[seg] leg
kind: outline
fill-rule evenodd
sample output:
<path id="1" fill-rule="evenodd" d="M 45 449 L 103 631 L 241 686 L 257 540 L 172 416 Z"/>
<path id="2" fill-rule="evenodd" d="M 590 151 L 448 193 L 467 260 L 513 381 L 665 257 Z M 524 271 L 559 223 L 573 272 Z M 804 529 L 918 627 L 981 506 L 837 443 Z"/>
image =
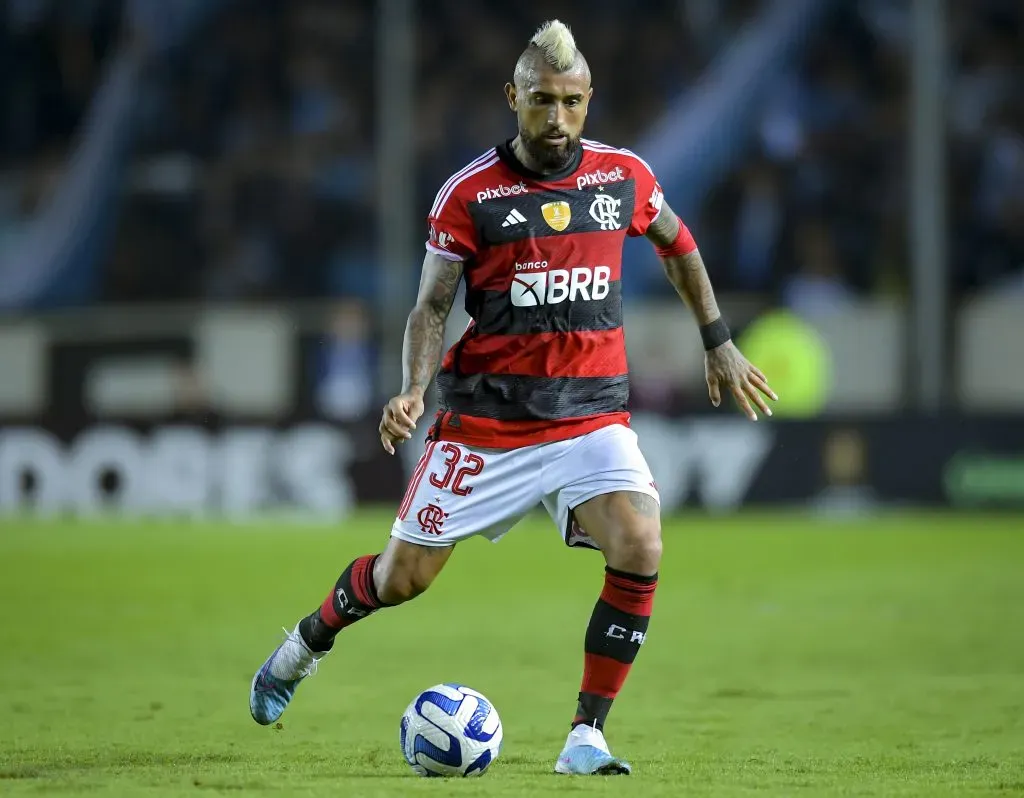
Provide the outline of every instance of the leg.
<path id="1" fill-rule="evenodd" d="M 648 629 L 661 555 L 660 508 L 651 476 L 632 432 L 621 427 L 593 433 L 593 440 L 581 445 L 577 464 L 567 467 L 572 481 L 559 493 L 557 519 L 565 531 L 567 544 L 588 541 L 584 544 L 602 550 L 606 563 L 604 585 L 589 622 L 585 638 L 584 672 L 571 732 L 556 767 L 556 772 L 614 774 L 631 772 L 628 764 L 610 755 L 602 731 L 613 702 L 624 683 Z"/>
<path id="2" fill-rule="evenodd" d="M 392 537 L 384 551 L 377 555 L 367 555 L 356 559 L 347 567 L 320 607 L 299 623 L 299 631 L 304 641 L 313 652 L 324 653 L 330 650 L 338 632 L 384 607 L 405 603 L 423 593 L 432 583 L 447 562 L 453 550 L 453 546 L 425 546 Z"/>
<path id="3" fill-rule="evenodd" d="M 392 527 L 390 542 L 381 554 L 361 556 L 348 565 L 319 607 L 302 619 L 256 673 L 250 694 L 250 711 L 256 722 L 266 725 L 277 720 L 289 704 L 300 682 L 314 671 L 318 662 L 332 649 L 338 632 L 383 608 L 411 600 L 426 590 L 443 568 L 458 541 L 477 534 L 498 538 L 541 499 L 530 458 L 536 456 L 524 450 L 500 453 L 479 451 L 445 442 L 430 442 L 415 470 Z"/>
<path id="4" fill-rule="evenodd" d="M 657 575 L 662 553 L 660 506 L 658 500 L 646 493 L 625 490 L 612 492 L 594 497 L 575 508 L 574 514 L 578 523 L 599 546 L 605 558 L 607 567 L 614 570 L 649 577 Z"/>
<path id="5" fill-rule="evenodd" d="M 580 524 L 601 548 L 607 563 L 603 590 L 595 606 L 585 639 L 585 667 L 574 725 L 584 724 L 603 728 L 613 701 L 626 679 L 632 664 L 646 636 L 651 612 L 662 548 L 658 503 L 650 496 L 634 492 L 618 491 L 593 498 L 576 509 L 576 516 Z"/>
<path id="6" fill-rule="evenodd" d="M 267 660 L 254 678 L 250 696 L 250 710 L 254 719 L 263 726 L 272 723 L 282 715 L 301 681 L 315 670 L 317 662 L 331 650 L 336 635 L 343 629 L 385 607 L 404 603 L 425 591 L 442 569 L 453 551 L 453 546 L 423 546 L 392 537 L 382 554 L 359 557 L 345 569 L 321 605 L 302 620 Z"/>

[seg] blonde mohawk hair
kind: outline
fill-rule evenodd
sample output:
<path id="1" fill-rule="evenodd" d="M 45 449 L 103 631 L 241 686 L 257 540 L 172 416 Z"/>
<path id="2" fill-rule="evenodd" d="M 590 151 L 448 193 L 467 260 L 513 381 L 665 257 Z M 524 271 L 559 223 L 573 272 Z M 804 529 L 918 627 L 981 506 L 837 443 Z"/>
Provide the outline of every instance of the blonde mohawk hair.
<path id="1" fill-rule="evenodd" d="M 530 40 L 530 44 L 540 49 L 546 62 L 560 71 L 565 71 L 571 68 L 575 62 L 577 54 L 577 49 L 575 40 L 569 28 L 563 23 L 557 19 L 544 22 Z"/>

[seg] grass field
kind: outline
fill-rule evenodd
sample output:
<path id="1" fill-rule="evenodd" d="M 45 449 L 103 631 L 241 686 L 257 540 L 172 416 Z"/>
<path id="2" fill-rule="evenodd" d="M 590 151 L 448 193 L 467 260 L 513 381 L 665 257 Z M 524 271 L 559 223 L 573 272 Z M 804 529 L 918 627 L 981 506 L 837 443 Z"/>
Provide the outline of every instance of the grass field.
<path id="1" fill-rule="evenodd" d="M 247 714 L 250 677 L 287 627 L 318 603 L 351 557 L 379 549 L 391 516 L 366 514 L 338 529 L 276 525 L 113 524 L 0 522 L 0 795 L 150 795 L 529 796 L 590 793 L 653 796 L 790 796 L 794 795 L 967 796 L 1024 794 L 1024 518 L 888 515 L 868 522 L 831 524 L 798 515 L 687 516 L 665 524 L 665 557 L 650 635 L 607 726 L 613 750 L 632 761 L 637 775 L 628 779 L 560 778 L 550 774 L 574 708 L 581 667 L 583 631 L 602 581 L 599 554 L 565 549 L 544 521 L 526 523 L 497 545 L 473 540 L 456 553 L 436 587 L 411 605 L 382 613 L 344 633 L 316 676 L 303 684 L 280 729 L 257 727 Z M 503 716 L 506 740 L 502 757 L 481 780 L 419 780 L 404 766 L 397 743 L 399 714 L 419 689 L 452 679 L 486 692 Z"/>

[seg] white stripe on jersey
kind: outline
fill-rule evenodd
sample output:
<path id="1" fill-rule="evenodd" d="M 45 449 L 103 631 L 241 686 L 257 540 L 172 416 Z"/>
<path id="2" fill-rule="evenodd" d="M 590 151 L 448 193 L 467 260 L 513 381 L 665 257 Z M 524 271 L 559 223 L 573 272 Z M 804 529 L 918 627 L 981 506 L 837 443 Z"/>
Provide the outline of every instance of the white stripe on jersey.
<path id="1" fill-rule="evenodd" d="M 483 165 L 484 161 L 488 167 L 497 160 L 495 148 L 492 148 L 454 174 L 448 179 L 438 192 L 429 215 L 434 216 L 440 213 L 452 190 L 465 179 L 481 170 L 473 168 Z"/>
<path id="2" fill-rule="evenodd" d="M 634 152 L 624 148 L 618 148 L 595 141 L 581 138 L 581 142 L 586 150 L 597 152 L 624 154 L 632 157 L 639 161 L 653 176 L 654 172 L 648 163 L 641 157 Z"/>
<path id="3" fill-rule="evenodd" d="M 433 207 L 436 207 L 438 200 L 453 182 L 470 169 L 491 156 L 495 153 L 495 148 L 491 148 L 459 170 L 450 176 L 445 182 L 435 196 L 435 200 L 434 205 L 431 210 L 433 213 Z"/>
<path id="4" fill-rule="evenodd" d="M 436 210 L 432 212 L 432 215 L 439 216 L 448 200 L 461 183 L 476 174 L 484 171 L 488 169 L 499 161 L 498 155 L 494 155 L 491 159 L 485 161 L 472 170 L 461 177 L 449 187 L 444 197 L 441 198 Z"/>

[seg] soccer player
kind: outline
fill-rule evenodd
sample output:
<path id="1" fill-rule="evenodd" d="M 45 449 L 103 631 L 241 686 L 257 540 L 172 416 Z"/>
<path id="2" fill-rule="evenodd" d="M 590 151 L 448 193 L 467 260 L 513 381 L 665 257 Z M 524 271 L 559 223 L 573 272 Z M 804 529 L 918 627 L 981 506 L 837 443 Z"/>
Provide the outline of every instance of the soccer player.
<path id="1" fill-rule="evenodd" d="M 603 731 L 609 711 L 647 634 L 662 550 L 658 491 L 627 419 L 628 380 L 619 286 L 624 237 L 646 235 L 662 258 L 668 278 L 696 316 L 706 352 L 706 379 L 711 401 L 716 407 L 727 390 L 750 419 L 772 414 L 764 398 L 777 399 L 763 375 L 734 347 L 694 239 L 670 208 L 650 167 L 633 152 L 580 138 L 592 94 L 590 69 L 568 28 L 556 19 L 541 26 L 520 57 L 504 94 L 518 121 L 518 136 L 483 153 L 443 184 L 428 215 L 429 234 L 417 301 L 407 320 L 402 392 L 387 403 L 378 429 L 387 453 L 409 438 L 424 410 L 424 394 L 438 367 L 446 321 L 460 281 L 465 281 L 470 326 L 443 359 L 436 379 L 442 402 L 382 553 L 355 558 L 318 608 L 301 620 L 253 677 L 250 712 L 258 723 L 269 724 L 279 719 L 300 683 L 332 648 L 341 629 L 422 594 L 441 571 L 459 541 L 477 534 L 496 541 L 539 503 L 547 509 L 567 545 L 600 549 L 606 562 L 604 584 L 585 633 L 583 678 L 568 739 L 553 768 L 561 774 L 629 774 L 630 764 L 610 754 Z"/>

